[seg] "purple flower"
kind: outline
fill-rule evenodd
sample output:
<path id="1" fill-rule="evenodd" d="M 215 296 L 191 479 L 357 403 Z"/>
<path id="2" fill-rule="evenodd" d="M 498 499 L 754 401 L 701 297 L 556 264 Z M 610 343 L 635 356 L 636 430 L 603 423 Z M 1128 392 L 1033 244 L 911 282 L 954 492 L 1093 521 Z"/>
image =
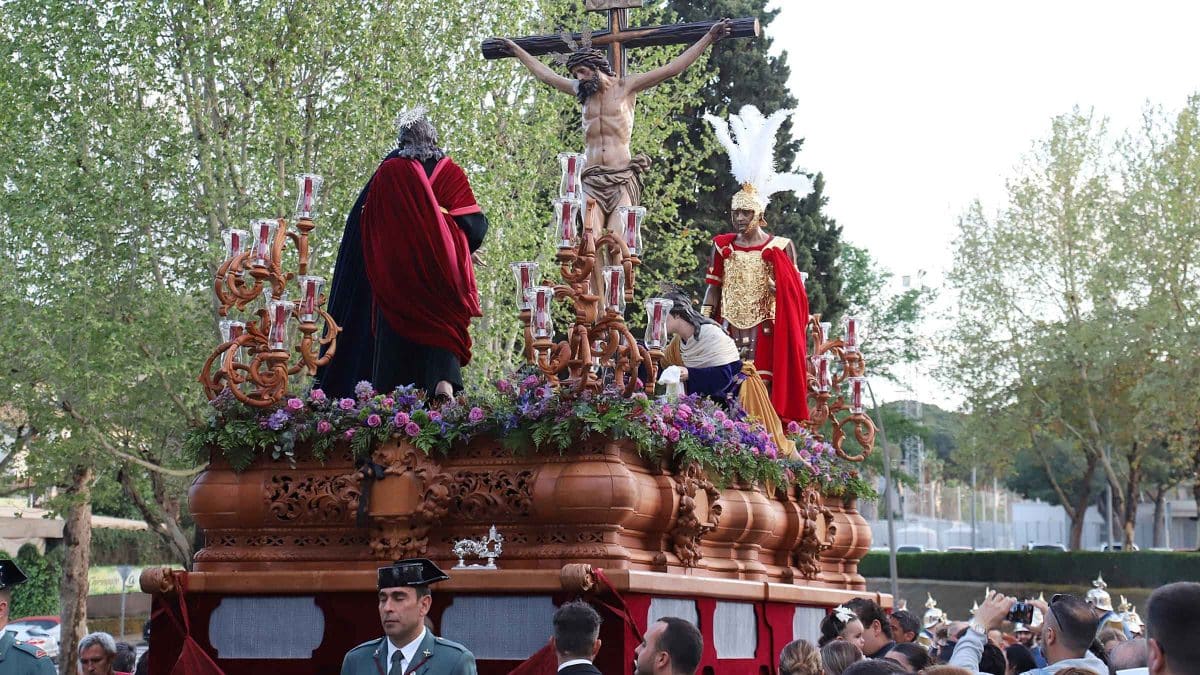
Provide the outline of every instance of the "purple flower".
<path id="1" fill-rule="evenodd" d="M 290 415 L 286 411 L 281 409 L 274 412 L 267 420 L 267 425 L 270 429 L 278 431 L 286 425 L 290 419 Z"/>
<path id="2" fill-rule="evenodd" d="M 442 420 L 442 416 L 440 412 L 435 410 L 428 413 L 431 420 L 435 422 L 438 422 Z"/>
<path id="3" fill-rule="evenodd" d="M 667 430 L 666 435 L 669 441 L 673 443 L 678 442 L 680 438 L 680 431 L 676 428 L 672 427 Z"/>
<path id="4" fill-rule="evenodd" d="M 354 399 L 348 398 L 341 398 L 338 405 L 341 409 L 346 411 L 351 410 L 355 407 L 355 403 Z"/>
<path id="5" fill-rule="evenodd" d="M 715 421 L 723 423 L 727 420 L 726 414 L 721 410 L 716 410 L 713 414 L 713 418 Z"/>
<path id="6" fill-rule="evenodd" d="M 413 437 L 419 435 L 420 431 L 420 427 L 417 423 L 413 422 L 408 422 L 405 426 L 405 432 L 408 436 Z"/>
<path id="7" fill-rule="evenodd" d="M 328 421 L 324 420 L 320 420 L 317 425 L 317 432 L 320 434 L 325 434 L 332 430 L 332 425 Z"/>
<path id="8" fill-rule="evenodd" d="M 501 392 L 506 393 L 510 391 L 512 387 L 511 383 L 506 379 L 499 379 L 495 384 L 496 388 Z"/>
<path id="9" fill-rule="evenodd" d="M 326 396 L 325 392 L 321 389 L 317 388 L 310 391 L 309 396 L 310 400 L 317 402 L 326 401 Z"/>
<path id="10" fill-rule="evenodd" d="M 475 423 L 479 423 L 484 419 L 485 415 L 484 411 L 478 407 L 472 407 L 468 414 L 468 418 L 470 422 Z"/>
<path id="11" fill-rule="evenodd" d="M 372 414 L 367 417 L 366 424 L 370 427 L 379 427 L 382 423 L 382 418 L 377 414 Z"/>
<path id="12" fill-rule="evenodd" d="M 288 399 L 286 405 L 288 409 L 295 411 L 301 410 L 304 406 L 304 403 L 301 399 L 293 397 Z"/>
<path id="13" fill-rule="evenodd" d="M 801 427 L 799 423 L 794 420 L 788 422 L 786 431 L 788 435 L 798 435 L 801 431 Z"/>
<path id="14" fill-rule="evenodd" d="M 395 405 L 395 401 L 392 397 L 388 397 L 382 400 L 382 405 L 387 409 L 391 409 Z"/>
<path id="15" fill-rule="evenodd" d="M 528 375 L 521 383 L 521 387 L 527 389 L 536 386 L 538 382 L 538 378 L 534 375 Z"/>
<path id="16" fill-rule="evenodd" d="M 722 421 L 722 426 L 726 431 L 731 432 L 735 431 L 736 425 L 734 421 L 727 418 Z"/>
<path id="17" fill-rule="evenodd" d="M 376 394 L 373 385 L 368 381 L 364 380 L 357 383 L 354 388 L 355 395 L 359 398 L 362 399 L 370 398 Z"/>
<path id="18" fill-rule="evenodd" d="M 352 439 L 354 435 L 356 430 L 353 428 L 344 431 L 344 439 L 348 440 Z"/>
<path id="19" fill-rule="evenodd" d="M 402 412 L 397 412 L 393 419 L 393 424 L 397 427 L 401 427 L 409 423 L 410 419 L 409 414 Z"/>
<path id="20" fill-rule="evenodd" d="M 772 444 L 767 446 L 766 453 L 768 457 L 772 459 L 776 459 L 778 454 L 776 447 Z"/>

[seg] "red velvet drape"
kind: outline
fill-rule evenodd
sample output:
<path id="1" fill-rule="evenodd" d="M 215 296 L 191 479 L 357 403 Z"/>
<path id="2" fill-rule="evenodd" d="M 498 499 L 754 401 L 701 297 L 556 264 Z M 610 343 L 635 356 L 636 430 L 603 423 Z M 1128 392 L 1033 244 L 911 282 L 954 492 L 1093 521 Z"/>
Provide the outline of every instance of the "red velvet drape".
<path id="1" fill-rule="evenodd" d="M 471 318 L 482 315 L 466 236 L 451 216 L 480 212 L 465 173 L 448 157 L 441 160 L 429 178 L 419 161 L 403 158 L 385 160 L 373 178 L 362 214 L 362 247 L 374 301 L 396 333 L 413 342 L 449 350 L 465 366 L 471 359 L 471 341 L 468 329 Z"/>

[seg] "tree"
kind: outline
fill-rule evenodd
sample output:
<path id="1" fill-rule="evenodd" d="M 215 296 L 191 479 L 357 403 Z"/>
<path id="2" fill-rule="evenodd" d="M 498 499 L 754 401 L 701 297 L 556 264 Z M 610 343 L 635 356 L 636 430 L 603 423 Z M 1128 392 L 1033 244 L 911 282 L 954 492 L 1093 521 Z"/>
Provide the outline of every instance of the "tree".
<path id="1" fill-rule="evenodd" d="M 790 68 L 786 51 L 777 56 L 769 54 L 773 40 L 765 33 L 780 10 L 767 10 L 767 0 L 715 0 L 699 3 L 682 0 L 669 0 L 668 5 L 684 21 L 700 21 L 725 16 L 757 16 L 765 34 L 757 40 L 731 41 L 718 45 L 708 62 L 704 87 L 672 118 L 683 122 L 686 132 L 673 135 L 668 143 L 705 149 L 700 169 L 679 202 L 679 221 L 703 234 L 695 250 L 698 269 L 707 267 L 711 251 L 711 236 L 729 230 L 729 204 L 739 187 L 728 171 L 728 159 L 713 139 L 702 116 L 707 113 L 723 116 L 751 103 L 767 114 L 782 109 L 794 109 L 798 104 L 788 87 Z M 790 193 L 775 194 L 765 214 L 771 233 L 792 239 L 796 244 L 799 268 L 810 275 L 806 285 L 812 313 L 820 313 L 826 320 L 837 321 L 845 307 L 842 276 L 838 266 L 841 243 L 841 228 L 821 210 L 826 203 L 824 176 L 816 173 L 813 193 L 801 199 Z M 791 136 L 791 121 L 785 123 L 775 152 L 780 167 L 793 167 L 803 142 Z"/>
<path id="2" fill-rule="evenodd" d="M 463 0 L 450 11 L 435 1 L 347 3 L 340 0 L 142 3 L 116 0 L 94 3 L 50 3 L 16 0 L 0 3 L 0 151 L 0 313 L 0 393 L 4 426 L 17 429 L 11 445 L 28 451 L 27 475 L 14 477 L 40 491 L 61 490 L 49 506 L 66 515 L 68 544 L 62 584 L 65 653 L 84 628 L 90 515 L 97 482 L 113 482 L 185 566 L 193 554 L 185 516 L 187 480 L 198 471 L 180 445 L 186 426 L 200 419 L 204 404 L 193 379 L 217 338 L 215 304 L 209 289 L 219 254 L 219 232 L 263 216 L 290 216 L 295 174 L 313 170 L 327 180 L 312 239 L 314 272 L 331 271 L 344 215 L 368 176 L 395 141 L 391 120 L 400 109 L 427 104 L 446 148 L 471 173 L 477 197 L 493 222 L 479 283 L 486 317 L 475 326 L 477 364 L 468 373 L 475 381 L 512 366 L 520 354 L 509 261 L 540 258 L 548 269 L 553 250 L 547 233 L 548 189 L 558 180 L 554 155 L 578 142 L 558 121 L 576 105 L 515 74 L 515 63 L 484 63 L 475 50 L 484 37 L 544 32 L 535 17 L 579 13 L 575 1 Z M 639 97 L 640 114 L 668 122 L 638 126 L 636 146 L 660 149 L 661 170 L 647 178 L 646 200 L 664 230 L 648 279 L 677 274 L 678 260 L 690 258 L 692 239 L 669 236 L 683 188 L 694 184 L 692 149 L 664 142 L 686 123 L 669 115 L 677 100 L 691 97 L 702 76 L 695 72 Z M 663 62 L 679 48 L 637 50 L 641 63 Z"/>
<path id="3" fill-rule="evenodd" d="M 841 243 L 841 259 L 847 290 L 843 295 L 848 314 L 866 319 L 866 337 L 861 348 L 868 365 L 868 374 L 894 382 L 899 381 L 895 369 L 902 364 L 912 364 L 923 358 L 932 345 L 919 335 L 919 328 L 924 316 L 924 310 L 936 296 L 933 289 L 921 283 L 896 291 L 889 287 L 894 276 L 878 264 L 865 249 L 846 243 Z"/>

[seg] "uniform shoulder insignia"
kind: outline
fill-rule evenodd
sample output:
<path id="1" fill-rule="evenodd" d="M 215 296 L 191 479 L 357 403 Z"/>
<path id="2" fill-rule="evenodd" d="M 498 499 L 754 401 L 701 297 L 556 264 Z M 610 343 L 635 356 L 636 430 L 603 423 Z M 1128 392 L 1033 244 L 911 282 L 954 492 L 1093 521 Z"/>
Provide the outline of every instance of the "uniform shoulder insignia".
<path id="1" fill-rule="evenodd" d="M 42 658 L 47 656 L 46 652 L 39 648 L 21 641 L 14 641 L 13 645 L 18 649 L 37 658 Z"/>
<path id="2" fill-rule="evenodd" d="M 463 652 L 468 652 L 469 650 L 463 645 L 454 641 L 441 637 L 434 636 L 435 642 L 440 645 L 450 647 Z"/>

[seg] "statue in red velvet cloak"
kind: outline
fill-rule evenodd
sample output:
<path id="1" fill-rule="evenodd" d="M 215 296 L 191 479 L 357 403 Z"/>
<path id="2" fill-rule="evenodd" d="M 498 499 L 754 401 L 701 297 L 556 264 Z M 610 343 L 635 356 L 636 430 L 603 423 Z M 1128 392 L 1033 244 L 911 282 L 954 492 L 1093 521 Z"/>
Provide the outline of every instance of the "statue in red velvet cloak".
<path id="1" fill-rule="evenodd" d="M 413 384 L 434 396 L 448 396 L 462 389 L 461 368 L 471 361 L 470 321 L 481 314 L 473 267 L 473 254 L 481 245 L 489 225 L 474 196 L 465 172 L 437 146 L 436 134 L 421 109 L 403 113 L 397 121 L 399 147 L 386 157 L 360 194 L 347 220 L 330 291 L 330 313 L 342 328 L 336 357 L 316 376 L 328 396 L 352 396 L 357 381 L 370 380 L 378 391 L 388 392 L 397 386 Z"/>

